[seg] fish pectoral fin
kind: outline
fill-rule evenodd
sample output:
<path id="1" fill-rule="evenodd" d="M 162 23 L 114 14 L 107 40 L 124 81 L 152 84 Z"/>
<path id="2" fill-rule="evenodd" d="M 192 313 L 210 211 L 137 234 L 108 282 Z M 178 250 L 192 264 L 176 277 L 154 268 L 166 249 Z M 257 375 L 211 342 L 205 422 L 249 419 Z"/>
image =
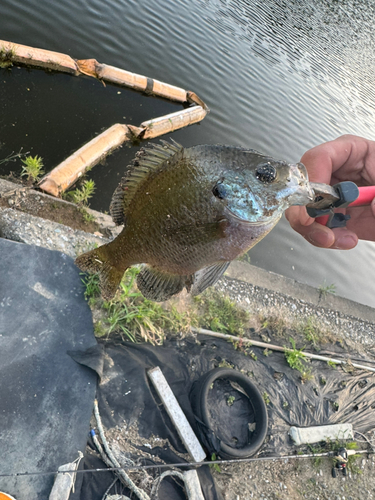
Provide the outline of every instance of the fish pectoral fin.
<path id="1" fill-rule="evenodd" d="M 167 300 L 176 294 L 182 291 L 185 286 L 190 290 L 193 278 L 192 276 L 171 274 L 163 272 L 146 265 L 138 275 L 137 280 L 137 286 L 146 299 L 157 301 L 163 301 Z"/>
<path id="2" fill-rule="evenodd" d="M 231 262 L 220 262 L 204 268 L 196 272 L 194 276 L 194 283 L 191 292 L 193 296 L 198 295 L 203 292 L 207 288 L 215 284 L 221 277 L 229 266 Z"/>
<path id="3" fill-rule="evenodd" d="M 225 237 L 225 230 L 229 224 L 228 220 L 223 218 L 222 220 L 212 222 L 191 224 L 172 228 L 168 232 L 168 236 L 173 236 L 173 239 L 180 238 L 182 242 L 187 244 L 201 241 L 208 242 L 217 240 Z"/>

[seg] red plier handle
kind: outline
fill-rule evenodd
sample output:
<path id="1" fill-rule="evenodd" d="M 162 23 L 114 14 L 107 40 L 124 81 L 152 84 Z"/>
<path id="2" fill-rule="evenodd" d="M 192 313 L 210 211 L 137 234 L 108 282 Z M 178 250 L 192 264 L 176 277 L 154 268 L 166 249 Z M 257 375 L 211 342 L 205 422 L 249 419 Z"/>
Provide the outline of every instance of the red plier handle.
<path id="1" fill-rule="evenodd" d="M 350 207 L 361 206 L 365 206 L 370 205 L 372 201 L 375 197 L 375 186 L 363 186 L 365 187 L 360 187 L 358 188 L 359 192 L 359 195 L 357 199 L 348 205 Z"/>

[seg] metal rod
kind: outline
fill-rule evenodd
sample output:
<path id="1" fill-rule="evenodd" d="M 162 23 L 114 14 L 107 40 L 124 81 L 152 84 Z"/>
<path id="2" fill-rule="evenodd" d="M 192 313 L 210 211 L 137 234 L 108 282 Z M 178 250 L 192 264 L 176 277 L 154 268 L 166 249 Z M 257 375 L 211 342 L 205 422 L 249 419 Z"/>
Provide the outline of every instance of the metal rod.
<path id="1" fill-rule="evenodd" d="M 267 348 L 275 351 L 286 352 L 293 352 L 293 349 L 288 348 L 275 345 L 250 339 L 212 331 L 201 328 L 192 327 L 191 330 L 197 333 L 211 336 L 228 340 L 232 340 L 244 342 L 259 347 Z M 350 361 L 351 365 L 355 368 L 369 371 L 375 373 L 375 368 L 370 367 L 357 363 L 353 363 L 349 360 L 340 360 L 336 358 L 332 358 L 318 355 L 303 351 L 302 353 L 305 357 L 322 361 L 329 362 L 336 364 L 342 365 L 347 363 Z"/>

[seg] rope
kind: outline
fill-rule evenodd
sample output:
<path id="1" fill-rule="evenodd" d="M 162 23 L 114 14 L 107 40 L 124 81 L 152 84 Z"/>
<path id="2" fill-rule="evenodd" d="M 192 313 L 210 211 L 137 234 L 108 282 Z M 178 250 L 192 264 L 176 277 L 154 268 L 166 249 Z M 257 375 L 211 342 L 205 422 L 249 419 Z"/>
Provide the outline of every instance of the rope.
<path id="1" fill-rule="evenodd" d="M 168 476 L 173 476 L 177 477 L 185 483 L 185 479 L 184 474 L 178 471 L 167 471 L 163 473 L 155 480 L 155 481 L 152 487 L 151 493 L 150 494 L 151 498 L 153 498 L 155 494 L 155 498 L 158 498 L 158 490 L 160 486 L 163 479 Z"/>
<path id="2" fill-rule="evenodd" d="M 106 439 L 99 412 L 97 399 L 94 402 L 94 413 L 100 437 L 102 441 L 104 449 L 108 457 L 105 461 L 108 465 L 110 464 L 112 468 L 116 470 L 122 481 L 140 500 L 150 500 L 150 497 L 142 490 L 138 488 L 125 472 L 123 467 L 121 467 L 119 463 L 113 454 L 110 448 Z M 95 445 L 99 444 L 99 441 L 96 439 Z M 102 456 L 104 456 L 103 450 L 100 452 Z"/>

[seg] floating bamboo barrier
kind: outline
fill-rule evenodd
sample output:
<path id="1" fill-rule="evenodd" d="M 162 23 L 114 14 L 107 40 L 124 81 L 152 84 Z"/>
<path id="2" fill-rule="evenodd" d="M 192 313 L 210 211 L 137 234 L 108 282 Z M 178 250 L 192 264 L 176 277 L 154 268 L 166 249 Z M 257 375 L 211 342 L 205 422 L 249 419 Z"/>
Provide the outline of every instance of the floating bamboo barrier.
<path id="1" fill-rule="evenodd" d="M 84 75 L 96 78 L 104 82 L 126 87 L 152 95 L 190 105 L 186 109 L 160 117 L 142 122 L 139 127 L 133 125 L 119 124 L 114 125 L 90 141 L 66 159 L 40 180 L 39 187 L 43 190 L 55 196 L 59 196 L 76 182 L 87 170 L 91 168 L 112 151 L 127 141 L 135 139 L 151 139 L 174 131 L 203 120 L 209 110 L 205 103 L 193 92 L 115 67 L 100 63 L 94 59 L 76 60 L 65 54 L 18 44 L 7 41 L 0 40 L 0 61 L 39 68 L 44 68 L 77 76 Z"/>
<path id="2" fill-rule="evenodd" d="M 39 186 L 42 190 L 54 196 L 58 196 L 77 181 L 77 179 L 83 175 L 87 169 L 91 168 L 103 159 L 109 153 L 118 147 L 131 137 L 130 131 L 126 125 L 115 124 L 98 136 L 93 139 L 75 152 L 56 167 L 40 181 Z"/>

